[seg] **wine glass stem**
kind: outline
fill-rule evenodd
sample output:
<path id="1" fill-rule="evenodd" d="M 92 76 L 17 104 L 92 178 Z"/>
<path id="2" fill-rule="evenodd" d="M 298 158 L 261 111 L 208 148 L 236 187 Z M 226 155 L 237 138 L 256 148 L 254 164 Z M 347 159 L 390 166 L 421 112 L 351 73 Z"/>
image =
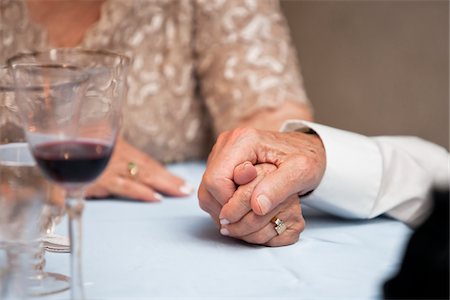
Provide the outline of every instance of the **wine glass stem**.
<path id="1" fill-rule="evenodd" d="M 21 299 L 26 299 L 26 285 L 25 280 L 27 272 L 26 266 L 29 260 L 29 253 L 23 245 L 7 245 L 5 250 L 6 250 L 7 261 L 8 265 L 6 269 L 0 275 L 0 299 L 8 300 Z"/>
<path id="2" fill-rule="evenodd" d="M 71 250 L 71 300 L 84 300 L 84 292 L 82 276 L 82 214 L 84 207 L 84 191 L 81 189 L 69 189 L 67 192 L 66 202 L 66 207 L 69 218 L 69 231 Z"/>
<path id="3" fill-rule="evenodd" d="M 38 280 L 41 278 L 45 277 L 45 273 L 44 273 L 43 269 L 46 263 L 45 258 L 45 252 L 42 240 L 38 238 L 38 240 L 30 243 L 31 259 L 31 272 L 29 276 L 32 280 L 34 278 Z"/>

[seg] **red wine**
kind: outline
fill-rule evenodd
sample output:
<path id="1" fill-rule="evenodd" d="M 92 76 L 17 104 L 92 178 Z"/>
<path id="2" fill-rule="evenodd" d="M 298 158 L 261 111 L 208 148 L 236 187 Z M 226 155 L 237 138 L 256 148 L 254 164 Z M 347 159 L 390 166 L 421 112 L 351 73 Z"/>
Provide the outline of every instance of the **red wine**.
<path id="1" fill-rule="evenodd" d="M 78 141 L 66 141 L 62 142 L 54 142 L 41 144 L 34 148 L 33 153 L 38 164 L 44 173 L 51 179 L 59 183 L 72 184 L 88 183 L 94 180 L 105 168 L 110 158 L 112 151 L 112 147 L 104 144 Z"/>

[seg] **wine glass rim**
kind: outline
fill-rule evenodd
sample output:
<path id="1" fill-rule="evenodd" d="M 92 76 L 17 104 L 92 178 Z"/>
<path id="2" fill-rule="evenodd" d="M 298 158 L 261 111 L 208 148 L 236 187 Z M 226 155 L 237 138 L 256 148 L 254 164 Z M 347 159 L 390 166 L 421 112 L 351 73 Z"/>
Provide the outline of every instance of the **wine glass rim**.
<path id="1" fill-rule="evenodd" d="M 63 88 L 69 86 L 75 86 L 81 84 L 89 79 L 90 74 L 91 75 L 95 73 L 92 70 L 84 69 L 72 65 L 61 63 L 56 63 L 52 64 L 46 63 L 40 63 L 26 62 L 28 63 L 18 64 L 13 67 L 9 67 L 13 70 L 27 69 L 27 70 L 35 68 L 46 69 L 44 68 L 53 69 L 63 69 L 68 70 L 74 72 L 68 80 L 56 83 L 39 84 L 23 85 L 18 85 L 16 79 L 14 81 L 13 90 L 20 90 L 33 91 L 40 90 L 43 88 Z"/>
<path id="2" fill-rule="evenodd" d="M 73 48 L 51 48 L 51 49 L 35 51 L 23 51 L 16 54 L 10 57 L 6 61 L 6 66 L 13 68 L 16 64 L 13 63 L 21 58 L 36 56 L 36 55 L 48 53 L 72 53 L 70 52 L 92 55 L 102 55 L 114 57 L 118 57 L 119 58 L 126 63 L 128 63 L 132 60 L 128 56 L 115 52 L 109 50 L 99 49 L 95 49 Z"/>
<path id="3" fill-rule="evenodd" d="M 80 70 L 80 76 L 76 76 L 75 80 L 72 80 L 71 83 L 79 84 L 87 80 L 89 76 L 101 73 L 103 68 L 93 68 L 78 66 L 77 63 L 69 64 L 71 63 L 47 62 L 21 62 L 20 58 L 34 57 L 42 54 L 46 54 L 51 58 L 53 52 L 56 56 L 58 53 L 65 54 L 93 55 L 91 56 L 100 55 L 115 58 L 119 58 L 121 63 L 127 68 L 131 60 L 128 56 L 108 50 L 98 49 L 70 48 L 53 48 L 45 50 L 31 51 L 20 52 L 6 60 L 6 67 L 9 67 L 13 71 L 23 67 L 27 68 L 31 67 L 50 68 L 64 68 L 76 71 L 76 70 Z M 42 88 L 39 85 L 35 86 L 20 87 L 29 90 L 34 90 Z M 71 82 L 61 83 L 64 85 Z M 59 87 L 62 84 L 58 84 Z"/>

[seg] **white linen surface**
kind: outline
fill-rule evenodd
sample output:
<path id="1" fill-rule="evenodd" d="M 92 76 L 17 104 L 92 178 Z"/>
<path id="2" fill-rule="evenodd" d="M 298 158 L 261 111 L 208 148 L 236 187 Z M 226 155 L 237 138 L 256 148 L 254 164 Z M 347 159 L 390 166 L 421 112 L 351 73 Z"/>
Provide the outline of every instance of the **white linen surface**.
<path id="1" fill-rule="evenodd" d="M 84 250 L 83 265 L 87 299 L 338 299 L 381 299 L 381 284 L 399 267 L 404 245 L 412 231 L 400 222 L 385 218 L 379 218 L 367 221 L 345 220 L 323 214 L 308 207 L 304 207 L 306 226 L 299 242 L 292 246 L 273 248 L 250 245 L 221 235 L 208 215 L 199 209 L 196 193 L 189 198 L 179 199 L 165 199 L 158 204 L 107 200 L 87 201 L 84 217 Z M 173 165 L 168 168 L 194 184 L 199 184 L 204 170 L 204 163 L 196 162 Z M 47 253 L 47 271 L 69 274 L 69 254 Z M 70 299 L 69 292 L 40 299 Z M 58 227 L 59 233 L 66 233 L 65 222 Z"/>

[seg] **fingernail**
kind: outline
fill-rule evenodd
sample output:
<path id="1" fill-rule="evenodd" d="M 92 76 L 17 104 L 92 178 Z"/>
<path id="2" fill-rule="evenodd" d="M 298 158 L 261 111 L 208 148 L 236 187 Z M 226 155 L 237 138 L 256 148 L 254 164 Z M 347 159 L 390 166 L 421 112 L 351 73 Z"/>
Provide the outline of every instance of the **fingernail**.
<path id="1" fill-rule="evenodd" d="M 162 200 L 163 198 L 163 197 L 160 193 L 156 193 L 155 191 L 154 196 L 157 200 Z"/>
<path id="2" fill-rule="evenodd" d="M 220 224 L 222 225 L 226 225 L 230 224 L 230 221 L 226 219 L 220 219 Z"/>
<path id="3" fill-rule="evenodd" d="M 220 229 L 220 233 L 225 236 L 228 236 L 229 235 L 229 231 L 225 228 L 221 228 L 223 229 Z"/>
<path id="4" fill-rule="evenodd" d="M 259 195 L 256 200 L 257 200 L 259 206 L 262 213 L 265 214 L 269 211 L 271 207 L 271 203 L 268 197 L 264 195 Z"/>
<path id="5" fill-rule="evenodd" d="M 246 161 L 243 165 L 244 170 L 245 169 L 251 166 L 253 166 L 252 163 L 247 161 L 247 163 Z"/>
<path id="6" fill-rule="evenodd" d="M 189 195 L 193 193 L 194 191 L 194 187 L 187 183 L 184 184 L 184 185 L 179 188 L 179 191 L 184 194 L 187 195 Z"/>

